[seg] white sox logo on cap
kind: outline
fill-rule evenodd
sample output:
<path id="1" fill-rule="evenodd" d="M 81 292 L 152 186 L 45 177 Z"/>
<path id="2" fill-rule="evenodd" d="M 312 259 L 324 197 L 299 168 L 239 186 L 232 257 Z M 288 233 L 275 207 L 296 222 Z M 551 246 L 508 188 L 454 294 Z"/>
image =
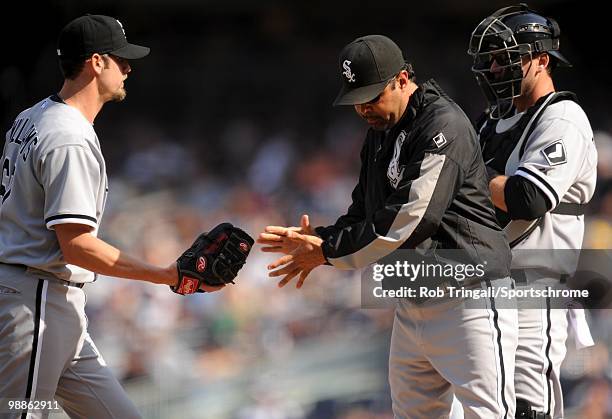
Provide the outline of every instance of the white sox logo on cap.
<path id="1" fill-rule="evenodd" d="M 125 28 L 124 30 L 122 23 L 117 19 L 115 19 L 121 28 L 121 29 L 123 32 L 124 36 L 126 36 L 125 32 Z"/>
<path id="2" fill-rule="evenodd" d="M 355 76 L 350 67 L 351 61 L 349 60 L 344 60 L 343 65 L 342 65 L 345 71 L 342 74 L 347 78 L 348 82 L 354 82 L 356 81 Z"/>

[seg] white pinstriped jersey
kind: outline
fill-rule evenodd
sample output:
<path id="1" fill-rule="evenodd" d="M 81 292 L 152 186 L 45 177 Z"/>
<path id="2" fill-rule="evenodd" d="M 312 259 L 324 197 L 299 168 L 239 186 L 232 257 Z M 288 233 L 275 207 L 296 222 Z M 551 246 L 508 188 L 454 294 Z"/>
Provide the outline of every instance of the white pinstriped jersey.
<path id="1" fill-rule="evenodd" d="M 505 171 L 506 176 L 516 175 L 528 179 L 542 192 L 553 209 L 561 202 L 579 204 L 587 204 L 594 194 L 596 182 L 597 153 L 593 139 L 593 133 L 588 119 L 581 106 L 571 100 L 563 100 L 552 104 L 544 109 L 537 125 L 525 141 L 524 154 L 519 158 L 520 143 L 515 147 L 506 164 Z M 547 212 L 540 224 L 530 235 L 513 247 L 512 268 L 537 268 L 542 266 L 542 254 L 520 251 L 530 249 L 582 249 L 584 233 L 584 216 L 566 215 Z M 496 127 L 497 134 L 512 129 L 521 116 L 517 115 L 506 120 L 500 120 Z M 532 222 L 515 220 L 506 228 L 517 228 L 524 231 L 526 225 Z M 558 266 L 562 272 L 572 271 L 572 266 Z"/>
<path id="2" fill-rule="evenodd" d="M 55 95 L 38 103 L 20 114 L 7 134 L 1 163 L 2 167 L 0 217 L 0 262 L 25 265 L 33 269 L 75 282 L 89 282 L 94 280 L 94 274 L 64 261 L 53 226 L 63 223 L 77 223 L 91 226 L 95 236 L 103 213 L 108 187 L 105 165 L 97 136 L 91 123 L 75 108 L 67 105 Z"/>

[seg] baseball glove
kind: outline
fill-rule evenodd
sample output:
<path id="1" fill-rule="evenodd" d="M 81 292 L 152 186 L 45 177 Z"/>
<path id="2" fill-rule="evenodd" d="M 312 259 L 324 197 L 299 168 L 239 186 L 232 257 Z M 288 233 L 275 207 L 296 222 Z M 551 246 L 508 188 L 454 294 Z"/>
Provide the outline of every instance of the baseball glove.
<path id="1" fill-rule="evenodd" d="M 254 241 L 247 233 L 229 223 L 221 223 L 209 232 L 201 234 L 190 247 L 177 259 L 178 281 L 177 285 L 170 288 L 176 293 L 183 295 L 203 291 L 199 287 L 204 284 L 212 286 L 221 286 L 232 282 L 246 261 Z"/>

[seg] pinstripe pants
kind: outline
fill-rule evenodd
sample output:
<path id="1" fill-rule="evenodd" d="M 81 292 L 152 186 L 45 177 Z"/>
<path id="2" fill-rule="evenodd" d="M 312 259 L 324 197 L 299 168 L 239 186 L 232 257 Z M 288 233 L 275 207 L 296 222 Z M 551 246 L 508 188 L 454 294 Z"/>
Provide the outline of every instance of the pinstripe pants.
<path id="1" fill-rule="evenodd" d="M 396 310 L 392 335 L 389 364 L 389 376 L 394 414 L 396 419 L 419 418 L 448 418 L 454 395 L 462 405 L 465 418 L 476 418 L 489 419 L 500 418 L 509 419 L 514 417 L 515 407 L 514 381 L 514 359 L 518 336 L 518 323 L 516 307 L 510 309 L 507 298 L 505 304 L 497 304 L 495 299 L 483 298 L 469 301 L 453 298 L 418 306 L 406 300 L 399 301 Z M 495 287 L 510 286 L 511 280 L 507 278 L 493 281 Z"/>
<path id="2" fill-rule="evenodd" d="M 7 399 L 46 401 L 56 399 L 70 417 L 94 419 L 101 418 L 140 418 L 139 413 L 105 363 L 87 332 L 87 322 L 85 314 L 85 295 L 83 290 L 54 279 L 42 279 L 26 273 L 24 268 L 0 265 L 0 397 L 5 405 L 0 407 L 0 416 L 10 418 L 44 418 L 55 411 L 49 409 L 18 412 L 7 410 Z"/>
<path id="3" fill-rule="evenodd" d="M 560 381 L 560 369 L 566 354 L 566 342 L 568 331 L 567 309 L 555 307 L 550 298 L 518 300 L 519 337 L 516 355 L 516 364 L 515 381 L 516 397 L 529 401 L 533 410 L 550 415 L 552 419 L 564 418 L 563 399 Z M 546 285 L 531 283 L 528 287 L 536 289 L 544 289 Z"/>

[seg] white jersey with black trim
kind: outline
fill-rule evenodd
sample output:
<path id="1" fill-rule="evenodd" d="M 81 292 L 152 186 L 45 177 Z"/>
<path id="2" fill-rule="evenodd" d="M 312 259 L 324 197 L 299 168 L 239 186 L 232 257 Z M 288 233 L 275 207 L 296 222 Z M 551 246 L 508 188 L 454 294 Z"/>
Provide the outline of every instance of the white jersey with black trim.
<path id="1" fill-rule="evenodd" d="M 108 187 L 105 164 L 100 148 L 99 141 L 91 123 L 76 109 L 62 102 L 56 94 L 25 110 L 18 116 L 7 134 L 1 163 L 2 167 L 0 206 L 0 263 L 24 265 L 43 274 L 50 274 L 64 280 L 76 282 L 91 282 L 96 278 L 93 273 L 65 262 L 53 228 L 56 224 L 73 223 L 84 224 L 92 227 L 92 234 L 97 235 L 98 227 L 103 213 Z"/>
<path id="2" fill-rule="evenodd" d="M 521 144 L 517 144 L 506 163 L 505 174 L 524 177 L 534 184 L 544 195 L 553 209 L 561 203 L 587 204 L 593 196 L 596 184 L 597 153 L 593 139 L 593 134 L 588 118 L 580 105 L 571 100 L 562 100 L 546 107 L 529 137 L 525 139 L 523 156 L 519 157 Z M 530 259 L 529 252 L 520 252 L 527 249 L 582 249 L 584 233 L 584 216 L 557 214 L 549 211 L 543 217 L 538 227 L 522 241 L 513 246 L 512 268 L 521 268 L 540 267 L 542 260 L 535 253 Z M 515 117 L 499 121 L 496 127 L 497 134 L 511 129 L 519 119 Z M 515 219 L 511 224 L 521 222 Z M 571 272 L 572 268 L 566 267 Z"/>

